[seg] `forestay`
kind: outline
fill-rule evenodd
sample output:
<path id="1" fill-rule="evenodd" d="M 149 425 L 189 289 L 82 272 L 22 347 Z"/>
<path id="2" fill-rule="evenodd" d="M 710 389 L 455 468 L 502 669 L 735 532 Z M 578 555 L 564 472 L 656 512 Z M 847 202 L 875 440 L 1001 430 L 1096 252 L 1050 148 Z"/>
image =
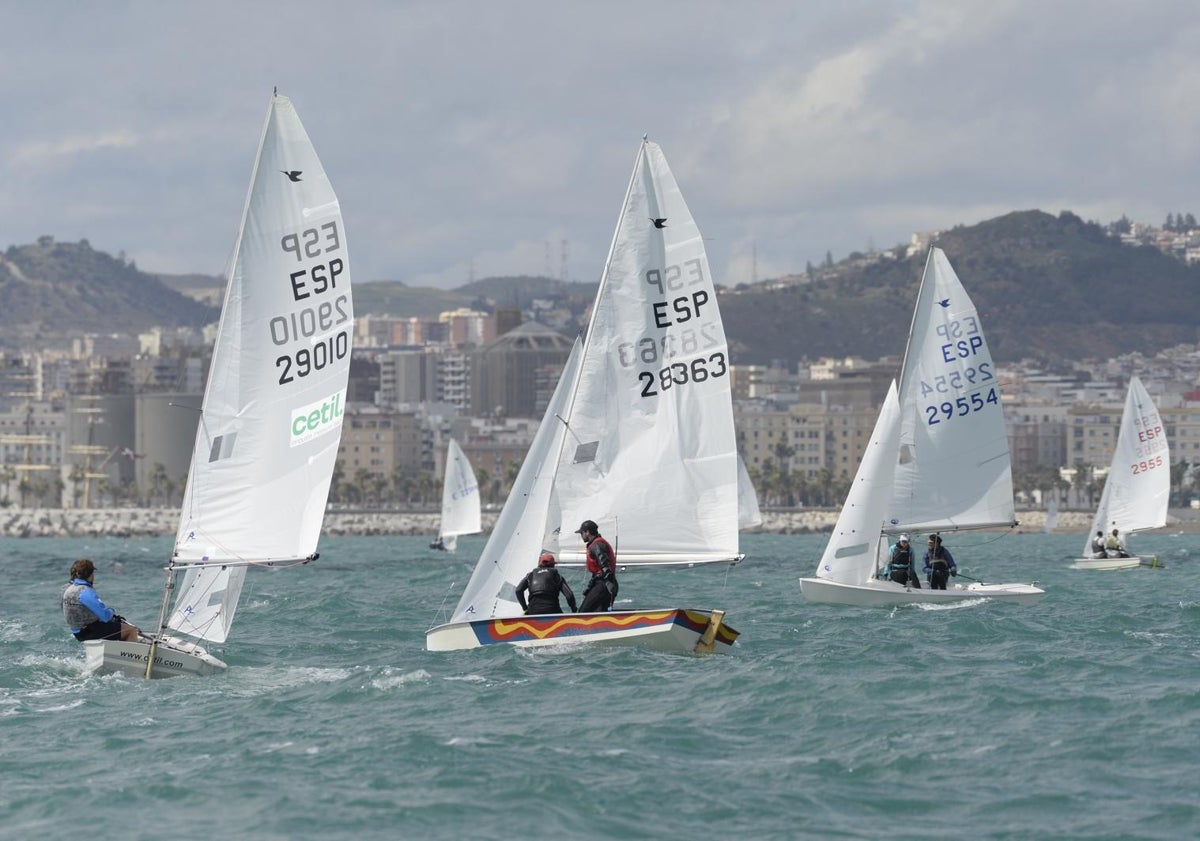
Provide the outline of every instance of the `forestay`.
<path id="1" fill-rule="evenodd" d="M 1011 469 L 998 378 L 976 309 L 941 249 L 931 246 L 919 292 L 899 386 L 901 420 L 898 462 L 895 469 L 894 491 L 887 531 L 939 531 L 1015 524 Z"/>
<path id="2" fill-rule="evenodd" d="M 560 560 L 581 561 L 582 545 L 573 533 L 584 519 L 594 520 L 616 548 L 620 565 L 730 560 L 738 556 L 737 470 L 727 344 L 702 238 L 658 144 L 642 142 L 587 330 L 578 382 L 565 414 L 570 429 L 558 465 L 555 491 Z"/>
<path id="3" fill-rule="evenodd" d="M 353 317 L 349 260 L 339 203 L 290 100 L 276 94 L 269 107 L 234 253 L 175 544 L 174 563 L 203 563 L 188 567 L 167 625 L 179 632 L 218 643 L 226 639 L 248 563 L 309 558 L 316 549 L 340 438 L 350 360 Z M 244 565 L 221 566 L 230 560 Z"/>
<path id="4" fill-rule="evenodd" d="M 1166 523 L 1170 491 L 1170 461 L 1168 443 L 1158 410 L 1137 375 L 1131 377 L 1112 461 L 1092 527 L 1085 540 L 1083 558 L 1092 557 L 1091 540 L 1098 530 L 1107 536 L 1115 526 L 1124 534 L 1161 527 Z"/>

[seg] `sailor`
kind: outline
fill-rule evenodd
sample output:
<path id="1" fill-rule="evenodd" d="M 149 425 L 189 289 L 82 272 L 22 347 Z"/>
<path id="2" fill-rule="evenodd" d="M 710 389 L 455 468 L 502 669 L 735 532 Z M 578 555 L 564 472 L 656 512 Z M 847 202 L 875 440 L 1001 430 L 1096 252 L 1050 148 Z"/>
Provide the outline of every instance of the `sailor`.
<path id="1" fill-rule="evenodd" d="M 63 589 L 59 600 L 66 623 L 77 640 L 118 639 L 129 642 L 138 641 L 140 629 L 128 623 L 111 608 L 105 605 L 94 589 L 95 566 L 90 559 L 80 559 L 73 563 L 69 573 L 70 581 Z"/>
<path id="2" fill-rule="evenodd" d="M 923 571 L 926 573 L 931 589 L 939 590 L 945 590 L 949 576 L 958 576 L 956 564 L 948 549 L 943 546 L 941 535 L 931 534 L 928 540 L 928 547 L 923 559 L 924 563 Z"/>
<path id="3" fill-rule="evenodd" d="M 616 557 L 613 548 L 599 533 L 597 523 L 586 519 L 576 531 L 587 546 L 587 554 L 586 567 L 592 576 L 583 592 L 583 602 L 579 611 L 584 613 L 608 611 L 615 601 L 619 588 L 616 576 Z"/>
<path id="4" fill-rule="evenodd" d="M 1118 529 L 1114 527 L 1110 535 L 1106 541 L 1105 547 L 1108 557 L 1117 558 L 1126 558 L 1130 557 L 1120 539 Z"/>
<path id="5" fill-rule="evenodd" d="M 540 555 L 538 567 L 528 573 L 516 586 L 516 597 L 526 615 L 561 614 L 560 593 L 565 596 L 571 611 L 575 612 L 577 608 L 576 600 L 573 592 L 566 581 L 557 570 L 555 556 L 549 552 L 544 552 Z M 527 604 L 525 596 L 527 590 L 529 594 L 529 599 Z"/>
<path id="6" fill-rule="evenodd" d="M 901 534 L 896 544 L 891 546 L 889 552 L 889 562 L 882 572 L 881 577 L 888 578 L 897 583 L 919 589 L 920 585 L 915 570 L 913 555 L 908 534 Z"/>
<path id="7" fill-rule="evenodd" d="M 1106 558 L 1107 554 L 1105 548 L 1105 542 L 1102 530 L 1098 530 L 1091 543 L 1091 551 L 1093 559 L 1099 559 Z"/>

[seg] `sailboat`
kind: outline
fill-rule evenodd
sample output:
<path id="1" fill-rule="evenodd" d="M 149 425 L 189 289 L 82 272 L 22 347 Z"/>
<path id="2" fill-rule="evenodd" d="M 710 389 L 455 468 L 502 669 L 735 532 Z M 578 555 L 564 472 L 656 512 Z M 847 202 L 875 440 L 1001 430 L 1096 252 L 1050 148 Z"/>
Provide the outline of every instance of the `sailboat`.
<path id="1" fill-rule="evenodd" d="M 1135 532 L 1162 527 L 1166 522 L 1170 492 L 1170 460 L 1168 443 L 1158 410 L 1138 377 L 1134 374 L 1130 381 L 1113 457 L 1092 526 L 1086 538 L 1082 557 L 1075 559 L 1070 568 L 1101 570 L 1129 569 L 1139 566 L 1163 566 L 1156 556 L 1147 559 L 1136 556 L 1093 558 L 1091 548 L 1092 537 L 1099 531 L 1107 538 L 1115 527 L 1126 537 Z"/>
<path id="2" fill-rule="evenodd" d="M 429 548 L 453 552 L 457 549 L 457 537 L 461 535 L 478 534 L 481 530 L 481 513 L 478 483 L 473 468 L 455 439 L 450 438 L 448 443 L 443 490 L 441 524 L 438 536 Z"/>
<path id="3" fill-rule="evenodd" d="M 749 531 L 758 529 L 763 522 L 756 491 L 743 460 L 739 454 L 737 461 L 738 471 L 738 525 L 740 530 Z"/>
<path id="4" fill-rule="evenodd" d="M 669 651 L 727 651 L 737 637 L 720 610 L 673 608 L 523 617 L 513 589 L 546 548 L 557 555 L 560 567 L 583 562 L 583 548 L 574 531 L 582 520 L 594 520 L 616 551 L 617 565 L 684 566 L 739 561 L 737 471 L 727 346 L 702 239 L 659 146 L 643 138 L 584 338 L 573 350 L 515 482 L 473 574 L 448 623 L 428 630 L 427 649 L 448 650 L 502 643 L 525 646 L 595 643 L 642 646 Z"/>
<path id="5" fill-rule="evenodd" d="M 233 255 L 172 556 L 169 561 L 156 632 L 135 643 L 107 640 L 84 642 L 88 669 L 152 678 L 220 673 L 227 665 L 202 647 L 227 641 L 248 566 L 295 566 L 314 560 L 341 435 L 353 334 L 353 307 L 345 230 L 337 198 L 290 100 L 275 93 L 270 101 Z M 178 573 L 183 572 L 173 608 L 168 609 Z"/>
<path id="6" fill-rule="evenodd" d="M 811 602 L 866 606 L 890 606 L 917 603 L 943 603 L 982 598 L 1033 604 L 1045 594 L 1034 584 L 953 583 L 945 590 L 909 587 L 877 576 L 887 560 L 889 539 L 903 533 L 941 533 L 1016 525 L 1010 461 L 996 371 L 975 308 L 941 249 L 931 247 L 922 279 L 899 382 L 889 389 L 867 448 L 814 577 L 800 578 L 802 595 Z"/>

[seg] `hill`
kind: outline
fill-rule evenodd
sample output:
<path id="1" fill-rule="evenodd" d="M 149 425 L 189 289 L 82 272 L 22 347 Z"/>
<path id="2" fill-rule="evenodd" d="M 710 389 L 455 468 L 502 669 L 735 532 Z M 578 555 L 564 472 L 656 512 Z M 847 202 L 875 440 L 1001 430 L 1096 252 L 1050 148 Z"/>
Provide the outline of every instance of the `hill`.
<path id="1" fill-rule="evenodd" d="M 93 249 L 86 239 L 76 243 L 61 243 L 46 235 L 33 244 L 9 247 L 0 259 L 0 320 L 6 345 L 73 332 L 108 333 L 118 332 L 136 334 L 157 325 L 200 327 L 217 319 L 219 311 L 168 288 L 156 276 L 139 271 L 135 264 Z"/>
<path id="2" fill-rule="evenodd" d="M 1081 358 L 1107 358 L 1134 351 L 1152 354 L 1163 348 L 1200 339 L 1200 267 L 1190 267 L 1152 247 L 1128 247 L 1099 227 L 1068 212 L 1055 216 L 1039 211 L 1022 211 L 940 233 L 934 242 L 944 249 L 983 317 L 994 358 L 1002 362 L 1031 357 L 1050 364 Z M 903 353 L 925 255 L 906 257 L 900 247 L 871 255 L 854 254 L 841 262 L 795 276 L 723 291 L 721 311 L 736 362 L 764 364 L 778 360 L 789 366 L 806 357 L 855 355 L 872 358 Z M 202 325 L 214 321 L 224 281 L 207 275 L 148 275 L 130 262 L 93 250 L 87 242 L 61 243 L 44 236 L 36 244 L 10 247 L 0 259 L 0 322 L 7 345 L 69 331 L 137 333 L 155 325 Z M 392 280 L 355 284 L 355 312 L 431 318 L 455 308 L 530 307 L 535 300 L 549 300 L 552 309 L 570 311 L 581 325 L 596 288 L 594 283 L 566 283 L 546 276 L 487 277 L 452 290 L 412 287 Z"/>
<path id="3" fill-rule="evenodd" d="M 1200 322 L 1200 268 L 1188 266 L 1152 247 L 1127 247 L 1095 225 L 1067 212 L 1056 217 L 1039 211 L 1024 211 L 944 232 L 934 242 L 945 251 L 984 320 L 993 356 L 1000 362 L 1029 357 L 1052 363 L 1069 359 L 1106 358 L 1134 351 L 1151 353 L 1176 344 L 1197 341 Z M 805 357 L 856 355 L 872 358 L 903 353 L 925 254 L 907 258 L 858 256 L 815 273 L 814 277 L 782 286 L 761 284 L 721 297 L 722 316 L 737 360 L 745 363 L 792 362 Z"/>

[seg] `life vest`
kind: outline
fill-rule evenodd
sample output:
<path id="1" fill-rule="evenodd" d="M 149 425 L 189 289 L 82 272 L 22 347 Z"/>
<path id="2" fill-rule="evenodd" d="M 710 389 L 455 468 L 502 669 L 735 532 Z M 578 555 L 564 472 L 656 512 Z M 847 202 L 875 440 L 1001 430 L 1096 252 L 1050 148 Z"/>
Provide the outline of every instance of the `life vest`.
<path id="1" fill-rule="evenodd" d="M 896 550 L 893 554 L 890 563 L 890 568 L 896 570 L 903 570 L 911 568 L 912 564 L 912 553 L 911 546 L 907 549 L 900 548 L 898 544 Z"/>
<path id="2" fill-rule="evenodd" d="M 71 582 L 63 588 L 60 599 L 64 618 L 68 627 L 74 632 L 78 631 L 96 621 L 100 618 L 91 610 L 80 602 L 80 594 L 91 585 Z"/>
<path id="3" fill-rule="evenodd" d="M 616 557 L 615 552 L 610 544 L 602 536 L 596 536 L 588 545 L 586 565 L 587 570 L 594 576 L 601 576 L 604 572 L 599 563 L 593 556 L 591 551 L 592 547 L 598 543 L 604 548 L 606 548 L 609 561 L 609 568 L 615 578 L 616 570 Z"/>
<path id="4" fill-rule="evenodd" d="M 937 568 L 942 567 L 947 568 L 950 566 L 944 556 L 944 549 L 940 546 L 932 551 L 929 563 L 930 568 Z"/>
<path id="5" fill-rule="evenodd" d="M 529 592 L 530 600 L 541 598 L 548 598 L 557 600 L 561 587 L 561 576 L 555 568 L 546 566 L 538 568 L 532 571 L 529 577 Z"/>

